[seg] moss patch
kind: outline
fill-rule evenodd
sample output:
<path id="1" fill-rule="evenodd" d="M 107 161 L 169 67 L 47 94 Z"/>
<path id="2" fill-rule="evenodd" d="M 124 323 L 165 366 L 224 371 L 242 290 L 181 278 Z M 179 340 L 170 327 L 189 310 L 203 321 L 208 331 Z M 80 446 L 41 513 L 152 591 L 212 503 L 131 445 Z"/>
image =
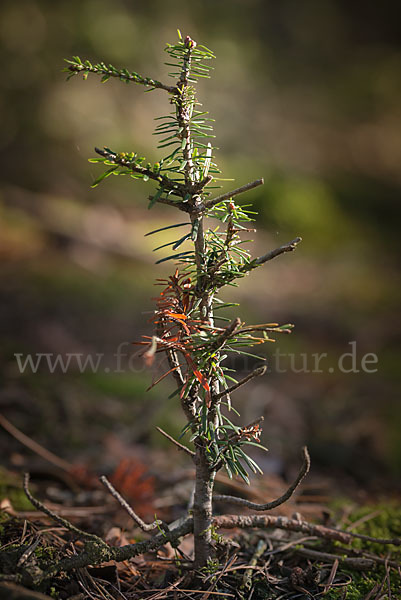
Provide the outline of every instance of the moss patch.
<path id="1" fill-rule="evenodd" d="M 395 503 L 383 503 L 378 505 L 361 507 L 352 513 L 349 519 L 350 524 L 360 522 L 353 532 L 373 537 L 390 539 L 401 536 L 401 507 Z M 388 586 L 390 585 L 392 598 L 401 598 L 401 579 L 399 573 L 394 569 L 390 569 L 389 576 L 389 584 L 386 578 L 386 570 L 384 565 L 377 565 L 374 569 L 364 572 L 360 572 L 341 566 L 341 572 L 348 574 L 353 580 L 347 587 L 347 600 L 362 600 L 375 588 L 377 593 L 382 585 L 380 597 L 384 600 L 389 598 Z M 389 560 L 401 563 L 401 547 L 393 545 L 383 545 L 373 542 L 367 542 L 356 538 L 351 545 L 356 551 L 374 554 L 384 559 L 389 556 Z M 331 590 L 327 595 L 328 600 L 338 600 L 343 597 L 343 588 L 336 590 Z"/>

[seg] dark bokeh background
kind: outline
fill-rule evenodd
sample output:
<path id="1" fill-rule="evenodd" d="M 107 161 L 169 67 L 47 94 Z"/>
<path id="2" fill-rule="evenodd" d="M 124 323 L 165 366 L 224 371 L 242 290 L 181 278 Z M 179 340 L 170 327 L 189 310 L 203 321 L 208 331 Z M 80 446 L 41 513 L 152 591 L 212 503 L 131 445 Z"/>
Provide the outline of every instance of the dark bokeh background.
<path id="1" fill-rule="evenodd" d="M 246 0 L 143 2 L 118 0 L 4 1 L 0 10 L 1 96 L 0 291 L 0 409 L 17 427 L 63 457 L 78 461 L 84 456 L 98 465 L 114 462 L 118 454 L 143 444 L 162 449 L 165 442 L 153 431 L 156 423 L 176 434 L 183 424 L 175 400 L 166 400 L 174 385 L 167 383 L 144 394 L 152 378 L 137 359 L 132 361 L 134 372 L 115 373 L 114 353 L 121 342 L 130 342 L 151 331 L 145 312 L 152 309 L 153 279 L 169 272 L 166 266 L 154 267 L 153 239 L 143 237 L 148 230 L 176 221 L 177 215 L 163 208 L 146 209 L 146 184 L 113 177 L 96 189 L 89 189 L 100 168 L 87 162 L 95 145 L 137 151 L 156 161 L 153 118 L 169 110 L 164 92 L 143 93 L 142 88 L 112 80 L 103 85 L 98 78 L 64 80 L 62 59 L 74 55 L 107 62 L 166 80 L 164 44 L 175 41 L 177 28 L 213 49 L 217 56 L 213 78 L 199 85 L 199 98 L 216 120 L 217 160 L 226 177 L 235 177 L 238 186 L 263 175 L 266 184 L 248 195 L 260 212 L 254 252 L 263 252 L 300 235 L 305 239 L 297 252 L 280 258 L 254 273 L 227 297 L 242 302 L 240 313 L 248 322 L 295 322 L 295 333 L 264 350 L 268 358 L 274 350 L 294 354 L 296 368 L 302 368 L 302 354 L 327 353 L 321 373 L 272 373 L 236 395 L 245 422 L 265 414 L 264 441 L 271 451 L 263 461 L 267 471 L 280 473 L 295 463 L 301 444 L 309 444 L 316 473 L 329 474 L 340 484 L 351 479 L 365 487 L 391 486 L 401 472 L 398 319 L 400 292 L 397 282 L 401 144 L 401 81 L 400 22 L 391 4 L 317 0 L 311 2 Z M 106 353 L 105 366 L 97 373 L 40 369 L 37 374 L 18 372 L 14 353 Z M 335 364 L 355 340 L 358 364 L 367 352 L 378 355 L 378 372 L 341 373 Z M 1 434 L 1 450 L 17 465 L 22 447 L 6 433 Z M 236 363 L 244 372 L 253 364 Z"/>

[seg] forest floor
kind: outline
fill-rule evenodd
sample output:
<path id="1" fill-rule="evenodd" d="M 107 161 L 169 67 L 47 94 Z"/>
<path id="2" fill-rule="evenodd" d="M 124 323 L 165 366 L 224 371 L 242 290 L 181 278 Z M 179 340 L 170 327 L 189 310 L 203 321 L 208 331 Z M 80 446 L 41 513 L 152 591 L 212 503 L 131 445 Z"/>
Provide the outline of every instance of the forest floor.
<path id="1" fill-rule="evenodd" d="M 286 600 L 324 598 L 331 600 L 395 600 L 401 598 L 401 546 L 373 540 L 401 538 L 401 508 L 395 497 L 384 501 L 373 495 L 361 505 L 357 488 L 351 489 L 348 498 L 340 497 L 332 482 L 312 475 L 290 501 L 268 514 L 277 519 L 275 526 L 261 529 L 215 531 L 216 560 L 200 573 L 193 570 L 193 535 L 186 535 L 175 548 L 169 542 L 158 549 L 119 563 L 111 561 L 44 577 L 44 573 L 55 566 L 61 559 L 79 554 L 84 549 L 84 541 L 34 507 L 23 493 L 21 471 L 28 469 L 32 472 L 31 492 L 53 511 L 86 532 L 96 534 L 113 546 L 121 546 L 148 539 L 150 535 L 138 529 L 118 503 L 101 485 L 92 467 L 38 464 L 21 456 L 19 469 L 2 469 L 0 475 L 0 598 L 10 599 L 139 600 L 238 598 L 244 600 Z M 153 519 L 155 515 L 170 523 L 186 515 L 193 477 L 192 470 L 180 466 L 180 452 L 170 455 L 150 452 L 146 462 L 126 457 L 107 477 L 143 519 Z M 220 473 L 217 483 L 218 489 L 258 501 L 275 498 L 288 486 L 279 476 L 260 479 L 250 488 Z M 338 540 L 335 531 L 340 529 L 348 534 L 359 534 L 368 538 L 352 538 L 345 543 Z M 226 507 L 216 501 L 215 514 L 225 514 Z M 156 464 L 157 474 L 148 467 Z"/>

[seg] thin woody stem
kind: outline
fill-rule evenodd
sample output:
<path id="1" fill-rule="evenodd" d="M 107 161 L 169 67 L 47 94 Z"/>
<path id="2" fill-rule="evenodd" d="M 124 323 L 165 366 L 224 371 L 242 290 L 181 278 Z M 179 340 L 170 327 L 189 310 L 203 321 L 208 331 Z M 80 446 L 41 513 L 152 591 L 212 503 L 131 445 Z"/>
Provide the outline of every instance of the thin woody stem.
<path id="1" fill-rule="evenodd" d="M 322 538 L 339 541 L 345 544 L 349 544 L 356 538 L 365 541 L 379 543 L 385 545 L 392 545 L 401 546 L 401 538 L 394 538 L 390 539 L 384 538 L 376 538 L 359 534 L 344 531 L 319 525 L 312 524 L 304 521 L 279 516 L 267 515 L 222 515 L 213 518 L 213 525 L 217 528 L 229 529 L 238 528 L 257 528 L 261 529 L 272 528 L 279 528 L 285 530 L 305 533 L 305 534 Z"/>
<path id="2" fill-rule="evenodd" d="M 108 560 L 123 561 L 156 549 L 164 545 L 168 542 L 175 543 L 182 537 L 193 531 L 193 519 L 189 517 L 183 521 L 171 526 L 169 531 L 162 532 L 146 541 L 138 542 L 120 547 L 109 546 L 103 542 L 102 546 L 94 544 L 79 554 L 65 558 L 53 565 L 44 575 L 44 579 L 49 578 L 60 572 L 68 572 L 74 569 L 103 563 Z M 212 525 L 218 529 L 247 528 L 276 528 L 288 531 L 304 533 L 309 536 L 315 536 L 323 539 L 339 541 L 344 544 L 349 544 L 356 538 L 364 541 L 378 543 L 385 545 L 392 545 L 401 546 L 401 538 L 387 539 L 381 539 L 331 528 L 281 516 L 265 515 L 251 515 L 247 516 L 233 515 L 224 515 L 212 518 Z"/>
<path id="3" fill-rule="evenodd" d="M 117 491 L 107 478 L 106 476 L 101 476 L 100 479 L 101 483 L 107 488 L 110 493 L 118 502 L 141 529 L 146 532 L 161 528 L 168 532 L 169 529 L 167 524 L 160 520 L 155 520 L 152 524 L 147 524 L 138 516 L 130 505 L 126 501 Z"/>
<path id="4" fill-rule="evenodd" d="M 80 538 L 94 542 L 102 546 L 108 547 L 108 545 L 99 537 L 93 534 L 88 533 L 78 528 L 64 518 L 60 516 L 50 509 L 44 504 L 32 495 L 29 489 L 30 474 L 25 472 L 23 482 L 23 488 L 26 496 L 33 506 L 38 510 L 44 513 L 56 522 L 70 531 Z"/>
<path id="5" fill-rule="evenodd" d="M 33 440 L 13 425 L 4 415 L 0 414 L 0 425 L 11 435 L 18 441 L 50 463 L 68 473 L 72 469 L 72 464 L 62 459 Z"/>
<path id="6" fill-rule="evenodd" d="M 121 547 L 114 547 L 104 544 L 105 547 L 99 548 L 95 546 L 89 548 L 77 555 L 65 558 L 58 563 L 54 564 L 45 576 L 50 577 L 59 572 L 63 571 L 67 572 L 77 568 L 81 568 L 90 565 L 100 564 L 110 560 L 114 560 L 120 562 L 159 548 L 169 542 L 173 544 L 181 537 L 189 533 L 193 530 L 193 521 L 191 517 L 173 527 L 168 531 L 163 531 L 148 540 L 125 545 Z"/>
<path id="7" fill-rule="evenodd" d="M 195 456 L 195 452 L 194 452 L 185 446 L 181 444 L 166 432 L 162 429 L 156 425 L 156 429 L 165 437 L 181 450 L 193 457 Z"/>
<path id="8" fill-rule="evenodd" d="M 299 243 L 302 241 L 302 237 L 296 237 L 295 239 L 251 261 L 240 266 L 238 269 L 242 274 L 247 273 L 282 254 L 289 252 L 294 251 Z M 225 281 L 219 287 L 226 285 L 228 281 L 235 279 L 238 275 L 236 275 Z"/>
<path id="9" fill-rule="evenodd" d="M 302 241 L 302 237 L 296 237 L 295 239 L 263 255 L 252 261 L 256 266 L 263 264 L 268 261 L 273 259 L 281 254 L 295 250 L 298 244 Z"/>
<path id="10" fill-rule="evenodd" d="M 216 398 L 219 400 L 235 391 L 240 387 L 245 384 L 249 381 L 256 377 L 262 376 L 266 373 L 267 367 L 263 366 L 256 369 L 249 374 L 244 378 L 237 383 L 226 389 L 220 392 Z"/>
<path id="11" fill-rule="evenodd" d="M 191 120 L 195 100 L 193 90 L 189 85 L 189 80 L 192 50 L 197 44 L 188 36 L 184 42 L 186 49 L 181 71 L 174 96 L 174 103 L 176 107 L 176 118 L 180 131 L 179 138 L 182 144 L 182 152 L 185 163 L 183 168 L 186 193 L 190 195 L 187 204 L 193 229 L 197 233 L 194 241 L 195 259 L 197 270 L 197 287 L 196 292 L 201 301 L 200 309 L 202 321 L 213 324 L 213 313 L 210 293 L 204 289 L 205 284 L 204 269 L 205 243 L 203 225 L 204 204 L 201 195 L 201 190 L 211 179 L 205 178 L 201 182 L 197 182 L 192 155 Z M 212 496 L 215 472 L 211 472 L 206 452 L 205 440 L 196 437 L 194 462 L 196 468 L 195 489 L 195 499 L 193 508 L 195 551 L 195 568 L 203 568 L 212 555 L 211 532 L 212 506 Z M 193 408 L 201 400 L 200 395 L 191 396 L 191 404 Z M 183 409 L 190 422 L 192 414 L 190 416 L 184 400 Z M 185 209 L 177 203 L 178 208 Z"/>
<path id="12" fill-rule="evenodd" d="M 263 178 L 256 180 L 245 185 L 235 189 L 230 192 L 225 193 L 213 199 L 210 199 L 205 202 L 205 207 L 208 209 L 225 200 L 229 200 L 235 196 L 241 194 L 257 187 L 264 184 L 264 179 Z"/>

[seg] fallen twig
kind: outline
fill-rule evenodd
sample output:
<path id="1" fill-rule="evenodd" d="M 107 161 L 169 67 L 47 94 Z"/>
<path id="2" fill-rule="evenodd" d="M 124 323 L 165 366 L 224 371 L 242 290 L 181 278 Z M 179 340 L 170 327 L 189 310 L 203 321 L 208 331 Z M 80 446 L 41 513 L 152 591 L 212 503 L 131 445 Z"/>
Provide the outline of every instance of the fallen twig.
<path id="1" fill-rule="evenodd" d="M 372 569 L 375 564 L 373 560 L 367 558 L 357 557 L 346 557 L 335 554 L 320 551 L 306 548 L 295 548 L 294 551 L 298 554 L 317 560 L 321 561 L 336 562 L 336 561 L 358 570 Z"/>
<path id="2" fill-rule="evenodd" d="M 219 529 L 248 528 L 259 528 L 263 529 L 270 528 L 277 528 L 292 531 L 300 532 L 321 538 L 339 541 L 345 544 L 349 544 L 356 538 L 385 545 L 391 545 L 401 546 L 401 538 L 385 539 L 377 538 L 326 527 L 322 525 L 317 525 L 306 522 L 280 516 L 266 515 L 251 515 L 247 516 L 241 515 L 223 515 L 213 517 L 213 523 L 215 527 Z"/>
<path id="3" fill-rule="evenodd" d="M 162 529 L 165 531 L 169 531 L 168 525 L 164 522 L 160 520 L 155 520 L 152 524 L 147 524 L 138 516 L 130 505 L 126 501 L 117 491 L 109 481 L 106 476 L 101 476 L 100 479 L 102 483 L 108 490 L 111 494 L 119 503 L 134 521 L 142 530 L 147 532 L 156 529 Z"/>
<path id="4" fill-rule="evenodd" d="M 330 589 L 335 579 L 339 563 L 339 559 L 337 558 L 336 558 L 333 563 L 331 571 L 328 579 L 323 589 L 323 594 L 326 594 Z"/>
<path id="5" fill-rule="evenodd" d="M 29 490 L 29 480 L 30 476 L 28 472 L 24 474 L 23 487 L 24 491 L 27 497 L 33 506 L 47 515 L 55 521 L 79 537 L 94 542 L 99 545 L 108 548 L 108 545 L 99 537 L 93 534 L 88 533 L 78 528 L 68 521 L 51 510 L 45 505 L 34 497 Z"/>

